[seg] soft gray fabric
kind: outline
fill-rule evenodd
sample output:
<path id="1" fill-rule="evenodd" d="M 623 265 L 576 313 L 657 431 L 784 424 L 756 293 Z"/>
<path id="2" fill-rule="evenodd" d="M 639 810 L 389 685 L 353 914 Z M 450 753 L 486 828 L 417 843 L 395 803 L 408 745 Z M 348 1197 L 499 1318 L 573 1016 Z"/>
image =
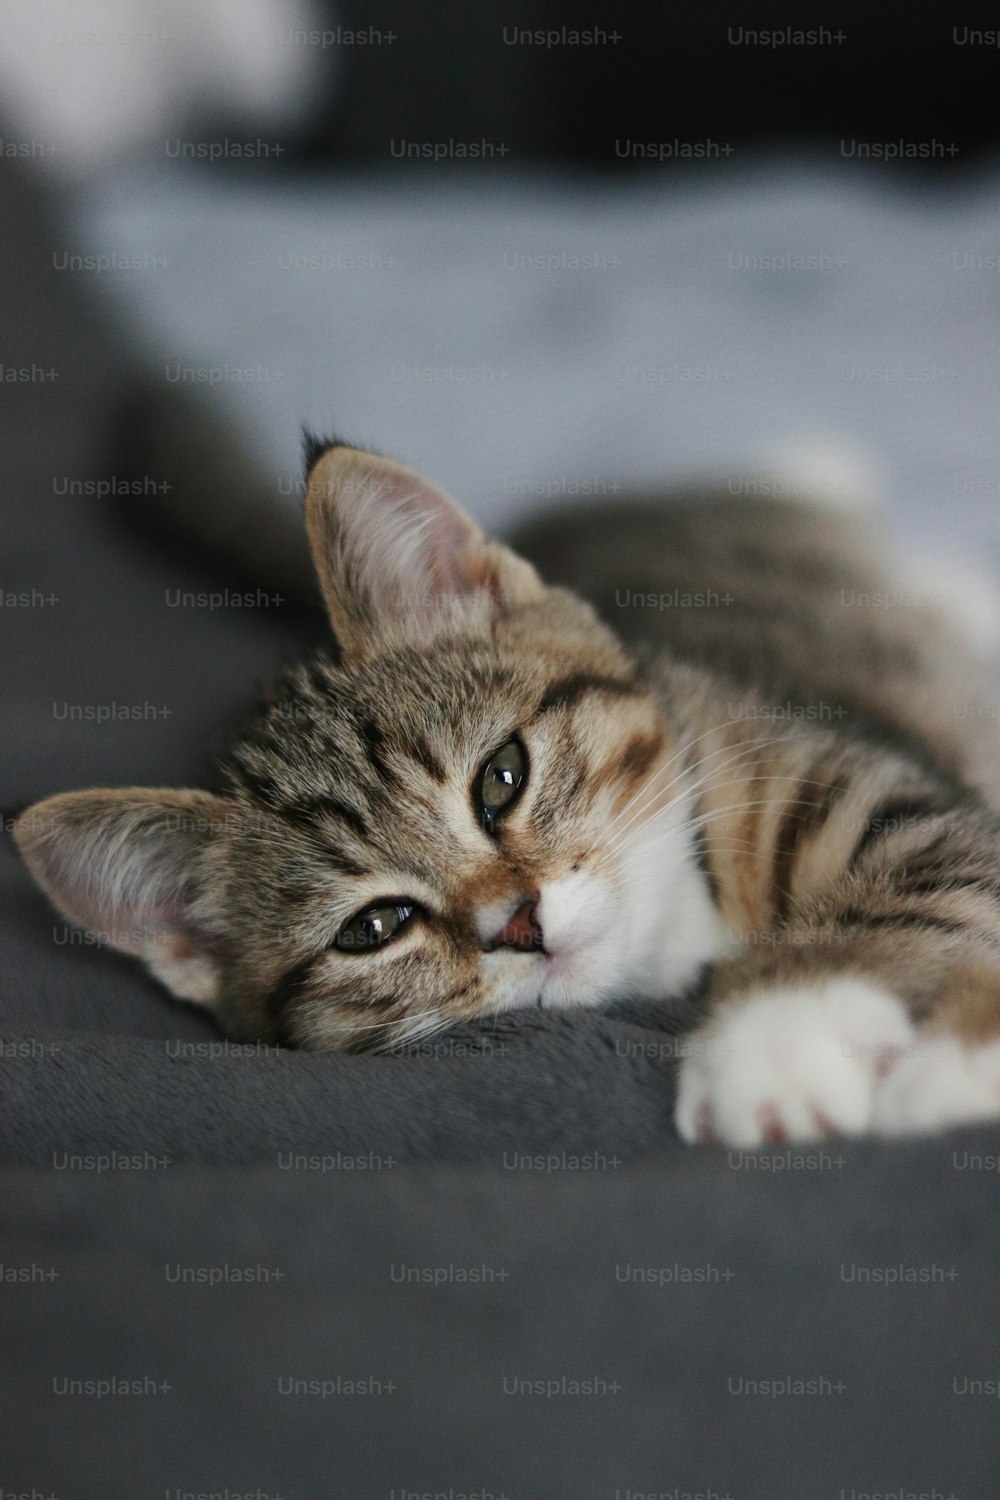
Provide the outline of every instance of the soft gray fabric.
<path id="1" fill-rule="evenodd" d="M 540 1016 L 528 1013 L 495 1027 L 453 1035 L 409 1056 L 325 1056 L 228 1043 L 207 1028 L 201 1036 L 162 1013 L 162 1038 L 130 1036 L 84 1035 L 14 1025 L 0 1059 L 2 1140 L 6 1160 L 49 1166 L 64 1152 L 102 1152 L 111 1147 L 164 1154 L 174 1160 L 227 1166 L 273 1161 L 279 1153 L 373 1152 L 401 1163 L 459 1161 L 498 1166 L 505 1152 L 607 1150 L 623 1159 L 655 1146 L 672 1148 L 670 1063 L 679 1044 L 654 1018 L 645 1026 L 596 1014 Z M 135 1002 L 153 1009 L 156 1000 L 138 993 Z"/>
<path id="2" fill-rule="evenodd" d="M 650 1155 L 643 1164 L 590 1172 L 456 1168 L 308 1171 L 150 1168 L 143 1172 L 4 1173 L 0 1206 L 6 1262 L 57 1276 L 5 1289 L 5 1490 L 109 1500 L 198 1492 L 385 1500 L 426 1493 L 531 1500 L 622 1500 L 689 1493 L 745 1500 L 850 1500 L 866 1495 L 995 1500 L 997 1437 L 996 1390 L 996 1244 L 1000 1226 L 997 1172 L 965 1168 L 973 1147 L 997 1152 L 996 1132 L 919 1145 L 835 1147 L 817 1170 L 756 1171 L 725 1153 Z M 111 1377 L 168 1383 L 144 1396 L 103 1399 L 59 1395 L 53 1380 Z M 281 1396 L 278 1380 L 379 1379 L 396 1387 L 379 1395 Z M 504 1381 L 597 1381 L 597 1395 L 506 1395 Z M 179 1284 L 180 1267 L 218 1274 L 248 1268 L 261 1279 L 244 1284 Z M 815 1381 L 814 1394 L 749 1395 L 743 1381 Z M 927 1277 L 922 1283 L 860 1279 L 901 1267 Z M 548 1096 L 556 1113 L 571 1083 L 553 1077 Z M 432 1281 L 474 1268 L 480 1282 Z"/>

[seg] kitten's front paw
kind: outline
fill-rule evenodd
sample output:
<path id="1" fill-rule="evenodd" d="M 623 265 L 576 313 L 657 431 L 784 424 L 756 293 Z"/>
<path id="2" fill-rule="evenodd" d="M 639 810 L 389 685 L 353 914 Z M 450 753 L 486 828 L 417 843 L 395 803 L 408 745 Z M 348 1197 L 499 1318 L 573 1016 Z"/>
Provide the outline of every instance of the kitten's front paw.
<path id="1" fill-rule="evenodd" d="M 747 1147 L 789 1139 L 814 1139 L 834 1133 L 859 1133 L 871 1127 L 878 1081 L 915 1037 L 913 1028 L 902 1002 L 874 982 L 853 978 L 840 978 L 806 986 L 761 990 L 726 1008 L 690 1038 L 691 1052 L 681 1065 L 676 1114 L 678 1132 L 689 1142 L 715 1141 Z"/>
<path id="2" fill-rule="evenodd" d="M 874 1103 L 873 1128 L 881 1134 L 894 1135 L 929 1131 L 1000 1117 L 1000 1040 L 983 1045 L 969 1045 L 953 1035 L 923 1036 L 910 1048 L 877 1087 Z"/>

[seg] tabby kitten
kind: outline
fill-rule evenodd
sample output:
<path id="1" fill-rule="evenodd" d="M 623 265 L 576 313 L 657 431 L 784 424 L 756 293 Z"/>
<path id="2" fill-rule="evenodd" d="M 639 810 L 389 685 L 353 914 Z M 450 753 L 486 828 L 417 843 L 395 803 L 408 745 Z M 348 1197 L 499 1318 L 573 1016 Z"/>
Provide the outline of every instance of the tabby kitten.
<path id="1" fill-rule="evenodd" d="M 308 1048 L 357 1050 L 395 1045 L 521 1006 L 595 1006 L 624 996 L 661 1002 L 685 996 L 708 971 L 705 1020 L 689 1039 L 679 1081 L 677 1127 L 684 1138 L 741 1144 L 865 1131 L 904 1132 L 1000 1114 L 1000 851 L 994 706 L 970 651 L 935 611 L 892 601 L 861 519 L 797 501 L 715 497 L 599 508 L 537 523 L 522 540 L 546 573 L 484 534 L 444 493 L 396 462 L 337 444 L 314 445 L 305 509 L 310 545 L 340 653 L 318 655 L 283 676 L 222 768 L 218 791 L 126 788 L 60 794 L 25 811 L 15 833 L 33 875 L 67 917 L 144 960 L 177 997 L 211 1007 L 229 1032 Z"/>

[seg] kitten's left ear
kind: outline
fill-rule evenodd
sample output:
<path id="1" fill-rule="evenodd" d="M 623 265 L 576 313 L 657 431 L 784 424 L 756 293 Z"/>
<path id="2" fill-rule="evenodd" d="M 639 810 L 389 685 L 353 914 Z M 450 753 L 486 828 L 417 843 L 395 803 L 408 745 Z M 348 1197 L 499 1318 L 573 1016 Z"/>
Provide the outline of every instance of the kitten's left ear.
<path id="1" fill-rule="evenodd" d="M 469 599 L 494 612 L 540 600 L 545 589 L 531 565 L 500 544 L 489 540 L 452 499 L 412 470 L 392 460 L 337 444 L 320 451 L 309 472 L 306 502 L 306 520 L 312 554 L 335 632 L 346 655 L 361 656 L 378 633 L 395 629 L 418 641 L 430 639 L 450 602 Z"/>
<path id="2" fill-rule="evenodd" d="M 35 880 L 69 921 L 93 933 L 110 946 L 144 959 L 154 974 L 179 998 L 210 1006 L 217 997 L 222 936 L 211 917 L 212 883 L 204 856 L 212 843 L 236 815 L 228 801 L 203 791 L 131 788 L 63 793 L 35 804 L 22 813 L 13 827 L 14 838 Z"/>

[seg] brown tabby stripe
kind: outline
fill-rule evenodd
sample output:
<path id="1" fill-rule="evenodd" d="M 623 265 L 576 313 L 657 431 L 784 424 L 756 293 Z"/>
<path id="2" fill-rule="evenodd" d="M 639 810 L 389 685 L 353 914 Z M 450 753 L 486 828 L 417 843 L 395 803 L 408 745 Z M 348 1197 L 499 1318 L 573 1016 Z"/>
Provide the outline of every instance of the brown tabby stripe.
<path id="1" fill-rule="evenodd" d="M 583 791 L 587 778 L 587 768 L 581 759 L 574 762 L 573 774 L 566 784 L 562 799 L 566 805 L 572 805 Z"/>
<path id="2" fill-rule="evenodd" d="M 416 734 L 411 739 L 407 747 L 410 756 L 439 784 L 443 784 L 446 780 L 446 770 L 424 737 Z"/>
<path id="3" fill-rule="evenodd" d="M 537 716 L 554 709 L 572 707 L 583 697 L 591 693 L 604 693 L 625 696 L 635 696 L 636 688 L 625 680 L 604 676 L 578 673 L 563 678 L 551 685 L 543 697 L 536 711 Z"/>
<path id="4" fill-rule="evenodd" d="M 961 890 L 973 890 L 992 901 L 1000 900 L 1000 884 L 995 877 L 981 875 L 942 871 L 935 875 L 926 875 L 915 881 L 905 876 L 899 884 L 900 890 L 907 895 L 933 895 Z"/>
<path id="5" fill-rule="evenodd" d="M 942 788 L 922 794 L 890 798 L 873 809 L 847 862 L 847 869 L 854 869 L 865 854 L 876 842 L 902 830 L 903 825 L 943 814 L 953 808 L 957 799 L 946 795 Z"/>
<path id="6" fill-rule="evenodd" d="M 641 734 L 634 735 L 627 743 L 620 759 L 620 768 L 622 773 L 632 779 L 646 774 L 656 759 L 664 749 L 665 737 L 661 732 L 653 736 Z"/>
<path id="7" fill-rule="evenodd" d="M 839 913 L 837 919 L 839 925 L 844 927 L 885 928 L 896 930 L 916 929 L 921 930 L 932 929 L 959 936 L 969 934 L 969 924 L 927 914 L 921 911 L 906 911 L 881 914 L 864 911 L 852 906 Z"/>
<path id="8" fill-rule="evenodd" d="M 696 822 L 693 843 L 694 854 L 698 867 L 707 883 L 711 900 L 716 909 L 720 909 L 721 892 L 719 878 L 710 861 L 705 826 Z M 691 818 L 698 819 L 703 800 L 699 798 L 694 805 Z"/>
<path id="9" fill-rule="evenodd" d="M 359 839 L 365 840 L 371 837 L 370 826 L 362 813 L 341 800 L 327 794 L 319 794 L 309 798 L 304 798 L 282 805 L 278 810 L 280 814 L 293 820 L 313 824 L 318 817 L 327 816 L 337 818 L 348 825 Z"/>
<path id="10" fill-rule="evenodd" d="M 399 778 L 397 773 L 387 762 L 383 753 L 385 745 L 385 737 L 371 715 L 361 715 L 356 722 L 358 732 L 363 742 L 369 763 L 381 779 L 387 782 L 398 783 Z"/>
<path id="11" fill-rule="evenodd" d="M 312 971 L 318 964 L 323 955 L 315 955 L 296 964 L 281 977 L 265 999 L 264 1010 L 271 1028 L 272 1036 L 278 1045 L 290 1047 L 295 1045 L 289 1022 L 289 1011 L 301 999 Z"/>
<path id="12" fill-rule="evenodd" d="M 345 874 L 355 877 L 366 877 L 373 873 L 370 867 L 352 859 L 340 850 L 332 849 L 328 843 L 323 842 L 323 858 L 327 864 Z"/>
<path id="13" fill-rule="evenodd" d="M 773 852 L 771 882 L 771 898 L 774 914 L 779 921 L 786 916 L 791 899 L 791 883 L 794 864 L 803 840 L 827 821 L 832 811 L 847 789 L 846 780 L 835 780 L 818 792 L 810 784 L 789 803 L 778 828 Z"/>
<path id="14" fill-rule="evenodd" d="M 231 766 L 232 773 L 249 793 L 272 810 L 280 800 L 281 789 L 278 780 L 272 773 L 256 769 L 244 760 L 234 760 Z"/>

